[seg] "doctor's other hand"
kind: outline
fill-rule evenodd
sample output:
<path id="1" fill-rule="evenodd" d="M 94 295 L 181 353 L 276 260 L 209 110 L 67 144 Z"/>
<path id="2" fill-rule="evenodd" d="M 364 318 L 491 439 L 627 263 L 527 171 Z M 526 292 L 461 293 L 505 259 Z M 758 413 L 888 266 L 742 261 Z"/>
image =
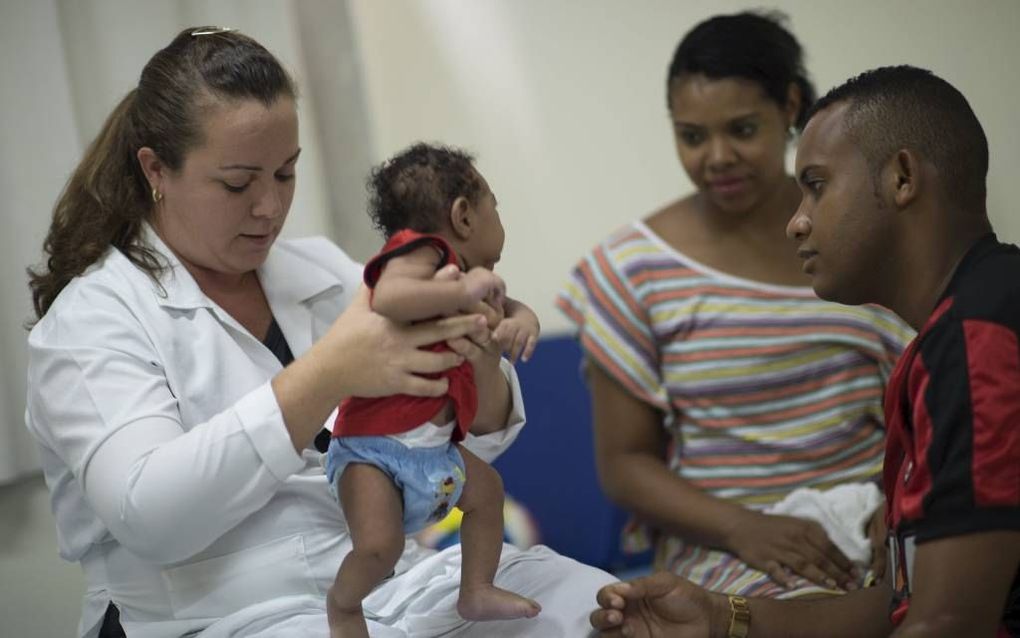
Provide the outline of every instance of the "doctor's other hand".
<path id="1" fill-rule="evenodd" d="M 330 374 L 345 396 L 375 397 L 402 394 L 417 396 L 439 396 L 447 391 L 448 381 L 442 378 L 431 379 L 420 375 L 437 373 L 459 365 L 464 358 L 456 352 L 435 352 L 418 349 L 428 344 L 462 338 L 487 339 L 489 331 L 482 316 L 477 314 L 461 315 L 408 325 L 392 321 L 372 311 L 369 302 L 370 296 L 367 288 L 361 285 L 350 305 L 333 324 L 327 333 L 313 348 L 326 350 L 320 360 L 326 374 Z"/>
<path id="2" fill-rule="evenodd" d="M 816 522 L 790 516 L 765 514 L 747 510 L 740 514 L 742 520 L 733 525 L 725 543 L 728 548 L 748 565 L 764 572 L 780 585 L 790 588 L 796 584 L 795 573 L 822 587 L 850 589 L 857 588 L 853 565 L 831 541 L 822 526 Z"/>
<path id="3" fill-rule="evenodd" d="M 591 625 L 604 637 L 648 638 L 708 638 L 727 630 L 729 619 L 728 603 L 725 596 L 709 592 L 671 573 L 659 572 L 649 576 L 608 585 L 599 590 L 596 599 L 599 606 L 590 616 Z"/>

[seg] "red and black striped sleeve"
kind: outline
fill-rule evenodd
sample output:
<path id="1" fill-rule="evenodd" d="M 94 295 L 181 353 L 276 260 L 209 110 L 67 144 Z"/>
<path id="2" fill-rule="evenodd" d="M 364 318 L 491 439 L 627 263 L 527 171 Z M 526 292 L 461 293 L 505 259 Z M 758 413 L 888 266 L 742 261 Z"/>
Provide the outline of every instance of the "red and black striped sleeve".
<path id="1" fill-rule="evenodd" d="M 917 534 L 918 542 L 968 533 L 1001 529 L 1020 529 L 1020 342 L 1015 309 L 1005 312 L 950 312 L 921 342 L 915 378 L 911 385 L 921 394 L 915 398 L 914 440 L 918 487 L 903 513 Z"/>

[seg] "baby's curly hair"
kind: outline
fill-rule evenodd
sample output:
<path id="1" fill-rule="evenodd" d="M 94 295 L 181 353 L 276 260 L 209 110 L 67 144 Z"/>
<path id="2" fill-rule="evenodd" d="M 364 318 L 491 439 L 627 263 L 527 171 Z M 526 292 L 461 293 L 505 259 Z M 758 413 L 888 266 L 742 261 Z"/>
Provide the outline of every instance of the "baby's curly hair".
<path id="1" fill-rule="evenodd" d="M 369 213 L 375 226 L 388 238 L 401 229 L 409 229 L 424 233 L 434 232 L 440 229 L 441 221 L 457 198 L 463 196 L 475 204 L 482 191 L 482 180 L 473 165 L 474 158 L 463 150 L 447 146 L 417 143 L 373 169 L 367 181 L 369 196 Z"/>

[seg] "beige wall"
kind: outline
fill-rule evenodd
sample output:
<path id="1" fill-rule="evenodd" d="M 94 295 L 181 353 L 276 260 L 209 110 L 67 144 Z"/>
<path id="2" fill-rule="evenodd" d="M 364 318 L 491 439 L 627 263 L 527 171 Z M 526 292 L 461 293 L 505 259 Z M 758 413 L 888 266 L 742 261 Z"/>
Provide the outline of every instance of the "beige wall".
<path id="1" fill-rule="evenodd" d="M 555 294 L 575 260 L 612 229 L 659 206 L 691 188 L 674 155 L 663 97 L 665 69 L 678 39 L 691 25 L 709 15 L 759 5 L 740 2 L 581 0 L 456 1 L 356 0 L 352 5 L 365 72 L 377 161 L 420 138 L 465 146 L 480 156 L 479 165 L 499 197 L 509 240 L 500 269 L 512 293 L 538 309 L 547 332 L 567 326 L 551 305 Z M 1015 68 L 1020 61 L 1020 3 L 1013 0 L 900 0 L 844 1 L 787 0 L 772 3 L 787 13 L 808 55 L 809 70 L 822 93 L 856 72 L 880 65 L 908 63 L 929 68 L 956 85 L 969 99 L 990 137 L 992 164 L 989 180 L 989 209 L 1002 238 L 1020 242 L 1020 222 L 1008 197 L 1009 184 L 1020 176 L 1020 129 L 1013 121 L 1020 108 L 1020 87 Z"/>

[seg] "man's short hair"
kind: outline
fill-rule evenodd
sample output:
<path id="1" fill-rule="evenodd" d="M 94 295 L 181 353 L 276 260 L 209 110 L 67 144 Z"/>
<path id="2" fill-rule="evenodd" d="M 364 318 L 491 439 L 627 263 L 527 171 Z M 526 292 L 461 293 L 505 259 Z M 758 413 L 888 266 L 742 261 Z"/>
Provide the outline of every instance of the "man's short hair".
<path id="1" fill-rule="evenodd" d="M 877 68 L 863 73 L 832 89 L 814 104 L 807 119 L 830 106 L 844 102 L 848 104 L 844 125 L 848 135 L 860 149 L 876 178 L 885 162 L 898 150 L 906 148 L 916 151 L 936 168 L 940 176 L 944 193 L 951 204 L 964 209 L 985 212 L 986 182 L 989 160 L 987 139 L 981 125 L 965 97 L 952 85 L 925 69 L 904 65 Z"/>

